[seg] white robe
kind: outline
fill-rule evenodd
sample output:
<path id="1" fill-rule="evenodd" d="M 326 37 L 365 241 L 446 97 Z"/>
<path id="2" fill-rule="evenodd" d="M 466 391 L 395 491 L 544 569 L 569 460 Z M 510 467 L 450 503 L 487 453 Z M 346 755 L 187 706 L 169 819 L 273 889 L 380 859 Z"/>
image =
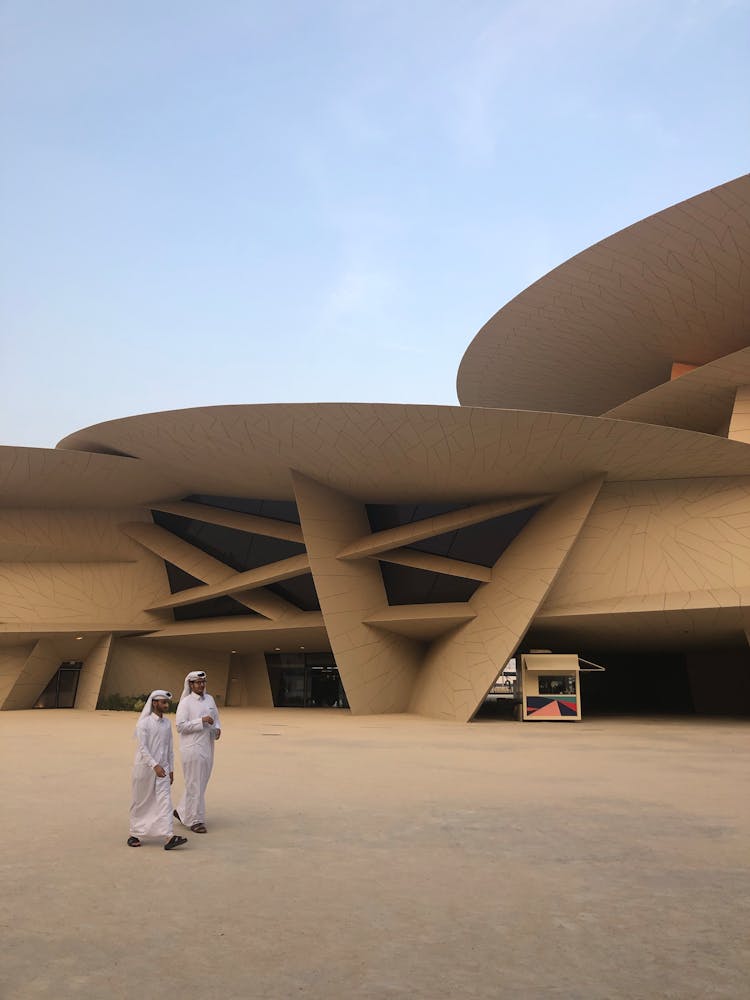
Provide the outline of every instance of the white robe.
<path id="1" fill-rule="evenodd" d="M 140 837 L 171 837 L 173 832 L 172 806 L 169 774 L 174 770 L 172 730 L 169 720 L 153 713 L 138 721 L 136 728 L 136 738 L 137 744 L 132 775 L 132 802 L 130 810 L 130 835 Z M 157 776 L 153 768 L 161 764 L 167 775 L 162 778 Z"/>
<path id="2" fill-rule="evenodd" d="M 176 725 L 180 740 L 180 747 L 185 789 L 177 810 L 181 820 L 187 827 L 206 822 L 205 791 L 212 771 L 214 755 L 214 743 L 221 728 L 216 703 L 208 693 L 201 696 L 191 692 L 181 700 L 176 713 Z M 205 726 L 202 721 L 204 715 L 210 715 L 214 721 L 211 726 Z"/>

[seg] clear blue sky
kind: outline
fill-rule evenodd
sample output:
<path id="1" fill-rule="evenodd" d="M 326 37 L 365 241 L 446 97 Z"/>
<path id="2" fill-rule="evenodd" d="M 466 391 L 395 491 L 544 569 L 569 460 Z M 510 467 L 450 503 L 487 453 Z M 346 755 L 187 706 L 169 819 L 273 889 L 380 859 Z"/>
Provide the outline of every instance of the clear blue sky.
<path id="1" fill-rule="evenodd" d="M 564 259 L 631 222 L 750 170 L 750 0 L 430 0 L 233 0 L 126 0 L 0 0 L 1 197 L 2 391 L 0 443 L 47 447 L 81 426 L 138 412 L 222 403 L 343 400 L 455 403 L 455 375 L 462 353 L 478 329 L 507 300 Z"/>

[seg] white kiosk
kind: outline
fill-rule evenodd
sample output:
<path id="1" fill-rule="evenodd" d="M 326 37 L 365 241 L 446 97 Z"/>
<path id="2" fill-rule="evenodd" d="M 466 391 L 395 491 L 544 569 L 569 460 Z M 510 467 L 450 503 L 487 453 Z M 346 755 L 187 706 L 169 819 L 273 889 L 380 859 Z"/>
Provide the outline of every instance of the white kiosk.
<path id="1" fill-rule="evenodd" d="M 580 676 L 579 657 L 575 654 L 556 654 L 540 651 L 521 655 L 521 701 L 523 721 L 581 721 Z"/>

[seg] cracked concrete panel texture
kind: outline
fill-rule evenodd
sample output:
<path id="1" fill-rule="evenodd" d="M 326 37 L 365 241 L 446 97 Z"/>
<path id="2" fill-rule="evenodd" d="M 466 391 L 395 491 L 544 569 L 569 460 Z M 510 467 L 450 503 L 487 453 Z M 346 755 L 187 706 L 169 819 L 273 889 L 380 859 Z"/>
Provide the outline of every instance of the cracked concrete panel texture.
<path id="1" fill-rule="evenodd" d="M 701 366 L 747 346 L 750 305 L 750 175 L 745 175 L 641 221 L 583 251 L 536 282 L 499 311 L 476 336 L 463 357 L 456 382 L 462 404 L 600 414 L 668 380 L 673 361 Z"/>
<path id="2" fill-rule="evenodd" d="M 207 406 L 113 420 L 69 434 L 55 449 L 0 448 L 0 688 L 5 706 L 26 703 L 45 670 L 45 650 L 85 659 L 80 702 L 90 707 L 111 684 L 157 686 L 156 670 L 218 656 L 224 678 L 230 656 L 250 657 L 235 681 L 236 698 L 267 698 L 258 655 L 270 651 L 333 650 L 354 712 L 400 712 L 408 706 L 445 718 L 467 719 L 526 631 L 574 649 L 585 641 L 641 643 L 687 651 L 705 643 L 745 643 L 745 609 L 750 606 L 750 403 L 750 175 L 691 198 L 602 241 L 543 277 L 490 320 L 464 355 L 457 383 L 464 406 L 350 403 Z M 545 503 L 490 572 L 475 551 L 472 562 L 418 551 L 420 541 L 532 502 Z M 152 522 L 152 510 L 263 537 L 305 542 L 306 554 L 233 574 L 230 554 L 203 537 L 194 544 Z M 425 506 L 425 519 L 373 533 L 367 515 L 367 504 Z M 562 519 L 541 542 L 538 533 L 586 482 L 605 483 L 591 510 Z M 259 516 L 265 501 L 297 501 L 301 525 Z M 396 572 L 404 583 L 390 606 L 383 580 Z M 420 573 L 441 581 L 432 596 L 418 593 Z M 79 632 L 86 648 L 71 649 Z"/>

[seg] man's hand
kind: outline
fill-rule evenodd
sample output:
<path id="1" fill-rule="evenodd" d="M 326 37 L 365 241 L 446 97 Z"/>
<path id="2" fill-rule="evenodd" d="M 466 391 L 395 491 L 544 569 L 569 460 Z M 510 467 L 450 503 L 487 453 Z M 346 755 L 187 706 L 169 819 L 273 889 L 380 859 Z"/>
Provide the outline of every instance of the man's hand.
<path id="1" fill-rule="evenodd" d="M 202 721 L 205 726 L 209 726 L 213 724 L 214 720 L 212 716 L 208 715 L 206 715 L 202 717 Z"/>
<path id="2" fill-rule="evenodd" d="M 221 730 L 216 730 L 214 739 L 217 741 L 220 739 L 221 734 Z"/>
<path id="3" fill-rule="evenodd" d="M 172 785 L 174 780 L 174 772 L 172 771 L 170 771 L 169 775 L 170 781 L 170 785 Z"/>
<path id="4" fill-rule="evenodd" d="M 157 776 L 161 778 L 166 777 L 166 771 L 162 766 L 158 764 L 154 766 L 154 770 Z"/>

